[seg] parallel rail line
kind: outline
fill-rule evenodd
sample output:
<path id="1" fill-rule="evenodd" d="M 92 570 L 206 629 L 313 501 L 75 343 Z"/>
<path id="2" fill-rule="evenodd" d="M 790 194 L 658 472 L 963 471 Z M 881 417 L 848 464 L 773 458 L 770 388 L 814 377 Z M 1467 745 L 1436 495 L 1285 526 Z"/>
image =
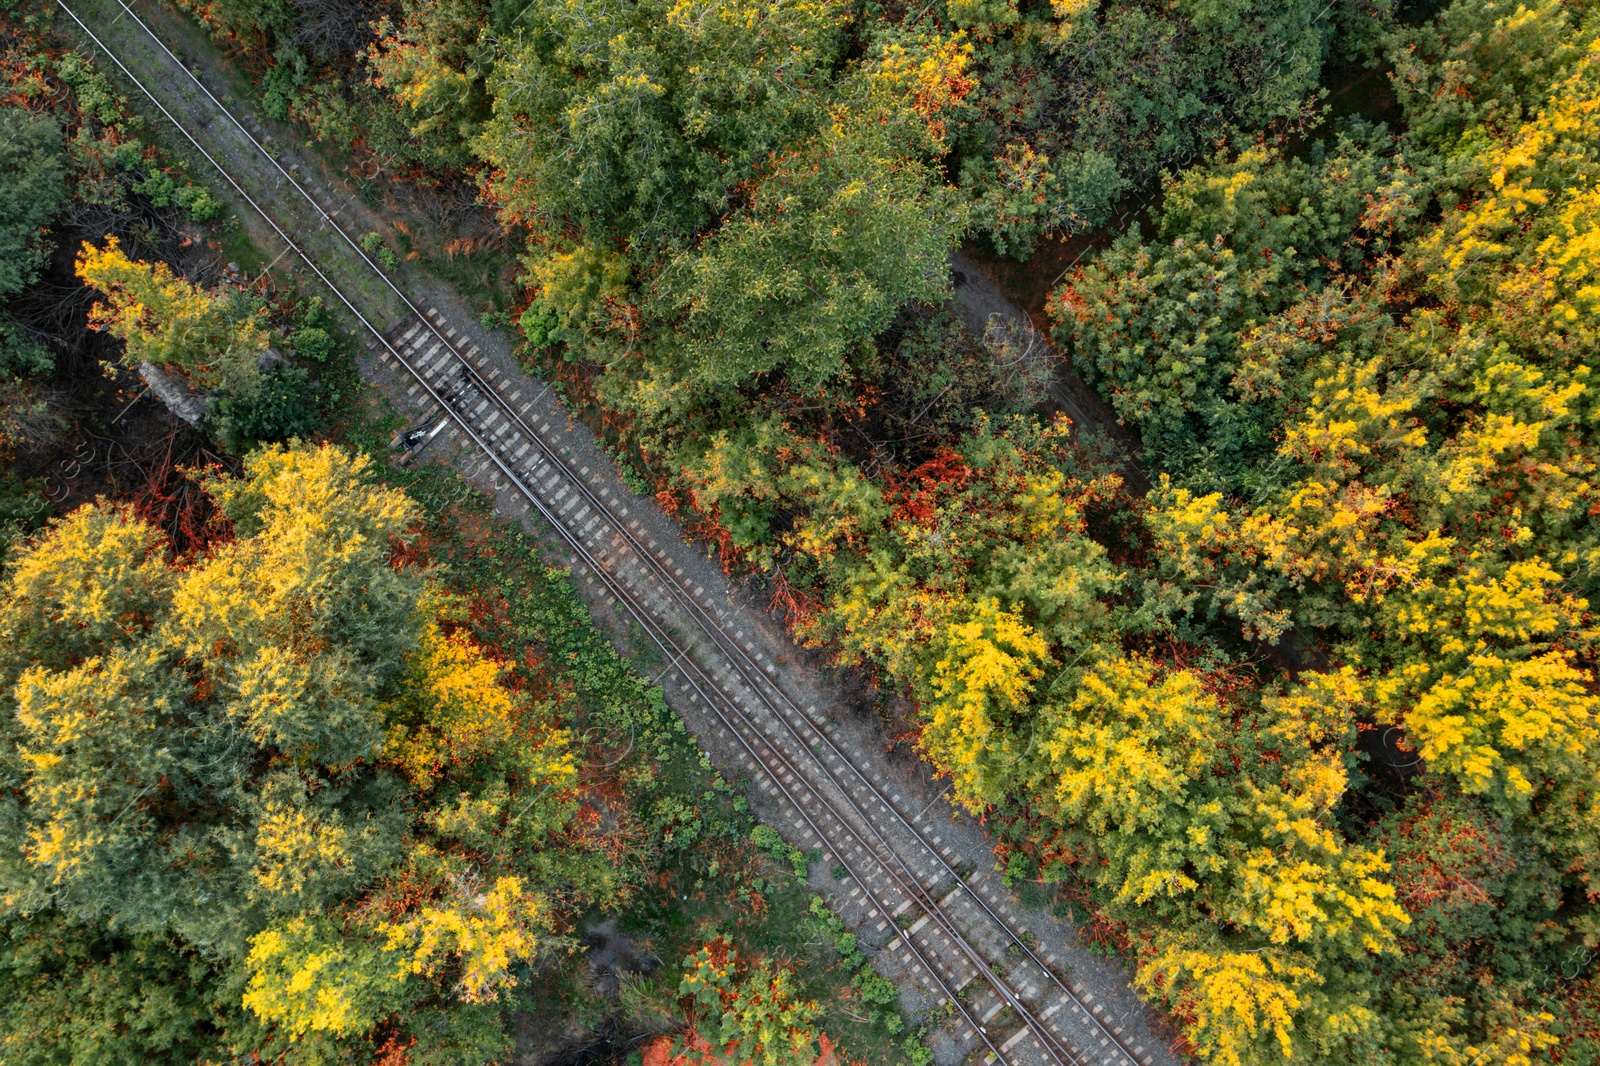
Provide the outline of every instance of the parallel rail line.
<path id="1" fill-rule="evenodd" d="M 903 899 L 893 910 L 876 880 L 852 870 L 870 916 L 895 919 L 915 905 L 924 915 L 907 929 L 894 920 L 895 946 L 905 945 L 921 980 L 951 1004 L 992 1060 L 1004 1061 L 1025 1035 L 1048 1061 L 1083 1066 L 1095 1061 L 1149 1066 L 1143 1048 L 1131 1047 L 1052 967 L 983 895 L 917 826 L 921 814 L 908 819 L 817 721 L 795 703 L 746 646 L 702 603 L 664 554 L 642 540 L 624 505 L 605 500 L 564 457 L 561 450 L 523 418 L 534 401 L 516 405 L 520 392 L 508 398 L 472 362 L 477 349 L 463 353 L 441 317 L 421 311 L 360 246 L 122 0 L 117 3 L 230 121 L 419 321 L 396 342 L 370 321 L 314 260 L 63 0 L 56 2 L 143 93 L 373 336 L 388 362 L 410 374 L 438 411 L 445 412 L 492 466 L 543 518 L 660 650 L 685 682 L 681 688 L 707 707 L 752 769 L 758 766 L 794 813 L 790 821 L 846 865 L 846 850 L 868 857 Z M 1039 988 L 1014 989 L 999 960 L 986 958 L 956 922 L 951 901 L 961 895 L 982 922 L 1005 938 L 1008 952 L 1038 969 L 1042 985 L 1055 988 L 1061 1000 L 1047 1011 L 1028 1006 Z M 728 669 L 705 666 L 671 630 L 671 607 L 686 614 Z M 1079 1015 L 1099 1050 L 1070 1045 L 1049 1019 L 1063 1004 Z M 1021 1019 L 1022 1028 L 997 1047 L 983 1023 L 1007 1006 Z M 911 838 L 934 866 L 931 886 L 889 835 L 897 830 Z M 982 1018 L 961 994 L 967 983 L 982 976 L 997 1002 Z M 645 590 L 630 588 L 623 577 L 628 558 L 641 561 Z M 927 925 L 950 948 L 942 961 L 931 936 L 916 934 Z M 760 706 L 752 712 L 732 689 L 742 686 Z M 955 886 L 939 900 L 932 891 L 948 876 Z M 886 827 L 869 813 L 868 805 L 885 815 Z M 784 739 L 801 754 L 785 752 Z"/>

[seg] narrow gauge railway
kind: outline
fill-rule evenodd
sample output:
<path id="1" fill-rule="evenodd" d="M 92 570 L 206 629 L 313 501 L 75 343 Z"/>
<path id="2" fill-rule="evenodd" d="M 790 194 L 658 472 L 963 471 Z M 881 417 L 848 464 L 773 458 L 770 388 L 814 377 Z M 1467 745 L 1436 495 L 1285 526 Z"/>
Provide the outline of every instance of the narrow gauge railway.
<path id="1" fill-rule="evenodd" d="M 990 1062 L 1123 1066 L 1149 1066 L 1151 1058 L 1141 1046 L 1130 1047 L 1092 999 L 1057 974 L 1055 956 L 1040 957 L 991 888 L 978 886 L 953 865 L 940 837 L 900 810 L 901 796 L 889 796 L 839 745 L 814 708 L 801 709 L 776 679 L 777 670 L 730 628 L 725 615 L 628 516 L 626 501 L 568 462 L 548 419 L 536 429 L 525 417 L 535 404 L 487 366 L 475 348 L 464 351 L 437 310 L 420 310 L 303 186 L 162 42 L 123 0 L 116 0 L 165 55 L 244 136 L 414 316 L 409 329 L 392 337 L 374 324 L 239 182 L 63 0 L 56 0 L 77 25 L 145 95 L 367 330 L 383 363 L 416 379 L 410 393 L 429 407 L 431 418 L 444 413 L 482 456 L 481 468 L 519 493 L 663 654 L 684 695 L 704 707 L 760 788 L 780 801 L 798 842 L 819 848 L 853 876 L 866 921 L 893 932 L 886 950 L 899 951 L 919 982 L 966 1023 L 960 1039 Z M 990 1035 L 988 1023 L 1007 1009 L 1015 1019 L 1015 1032 Z M 972 992 L 971 983 L 980 979 L 987 991 Z"/>

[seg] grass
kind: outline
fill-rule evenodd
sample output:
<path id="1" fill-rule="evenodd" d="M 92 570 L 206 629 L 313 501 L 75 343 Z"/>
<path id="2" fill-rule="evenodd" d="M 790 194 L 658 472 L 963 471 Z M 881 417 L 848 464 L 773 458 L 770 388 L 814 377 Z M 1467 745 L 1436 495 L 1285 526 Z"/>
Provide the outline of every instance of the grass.
<path id="1" fill-rule="evenodd" d="M 483 250 L 452 255 L 436 252 L 430 248 L 419 252 L 418 261 L 423 268 L 449 285 L 474 308 L 495 315 L 507 314 L 515 300 L 507 292 L 507 282 L 513 278 L 517 260 L 508 252 Z"/>
<path id="2" fill-rule="evenodd" d="M 222 225 L 219 235 L 220 253 L 226 261 L 236 263 L 244 273 L 254 274 L 269 261 L 268 257 L 253 243 L 242 224 L 235 218 L 229 218 Z"/>

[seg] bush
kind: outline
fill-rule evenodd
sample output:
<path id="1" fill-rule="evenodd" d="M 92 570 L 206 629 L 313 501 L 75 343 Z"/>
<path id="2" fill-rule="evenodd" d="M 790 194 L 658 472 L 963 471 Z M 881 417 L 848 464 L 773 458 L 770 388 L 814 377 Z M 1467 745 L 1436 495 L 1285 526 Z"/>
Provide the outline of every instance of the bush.
<path id="1" fill-rule="evenodd" d="M 294 351 L 297 358 L 310 360 L 319 363 L 324 363 L 336 351 L 337 345 L 330 333 L 324 329 L 311 326 L 297 330 L 292 337 Z"/>
<path id="2" fill-rule="evenodd" d="M 318 425 L 322 390 L 320 383 L 312 379 L 308 371 L 300 367 L 285 367 L 261 377 L 255 384 L 230 395 L 224 395 L 215 400 L 211 409 L 210 418 L 217 440 L 232 453 L 240 454 L 256 444 L 278 442 L 296 437 L 307 438 Z"/>

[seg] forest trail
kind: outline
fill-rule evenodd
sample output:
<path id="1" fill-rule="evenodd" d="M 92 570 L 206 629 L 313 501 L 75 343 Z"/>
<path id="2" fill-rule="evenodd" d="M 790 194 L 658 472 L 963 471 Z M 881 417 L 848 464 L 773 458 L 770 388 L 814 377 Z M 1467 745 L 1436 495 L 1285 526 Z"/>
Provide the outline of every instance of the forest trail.
<path id="1" fill-rule="evenodd" d="M 1079 434 L 1120 470 L 1132 495 L 1143 496 L 1151 485 L 1138 461 L 1139 447 L 1137 437 L 1118 421 L 1113 410 L 1082 377 L 1071 371 L 1058 347 L 1047 334 L 1039 332 L 1031 317 L 1010 300 L 978 265 L 958 250 L 950 256 L 956 308 L 970 335 L 982 337 L 993 322 L 998 322 L 1015 332 L 1029 333 L 1051 349 L 1056 372 L 1047 389 L 1051 402 L 1071 419 Z"/>
<path id="2" fill-rule="evenodd" d="M 1061 1062 L 1121 1066 L 1174 1062 L 1158 1019 L 1133 993 L 1121 968 L 1079 946 L 1074 925 L 1045 911 L 1025 908 L 994 871 L 992 842 L 973 818 L 951 815 L 925 765 L 906 752 L 895 754 L 877 716 L 843 711 L 864 701 L 818 657 L 794 645 L 757 588 L 733 584 L 652 500 L 630 492 L 588 430 L 569 416 L 548 387 L 518 367 L 509 337 L 478 325 L 471 310 L 434 278 L 403 264 L 392 286 L 342 233 L 375 231 L 383 223 L 318 160 L 292 147 L 293 132 L 269 122 L 227 89 L 234 75 L 193 27 L 158 7 L 139 10 L 182 56 L 181 64 L 110 0 L 75 0 L 74 9 L 197 144 L 226 166 L 239 219 L 280 271 L 297 270 L 315 291 L 320 277 L 374 333 L 363 374 L 398 406 L 434 423 L 444 414 L 457 422 L 435 451 L 496 496 L 500 513 L 561 544 L 593 612 L 620 647 L 655 678 L 713 760 L 747 788 L 754 807 L 797 846 L 813 852 L 810 880 L 854 929 L 878 969 L 899 984 L 914 1011 L 947 1009 L 954 1017 L 934 1042 L 941 1061 Z M 242 200 L 247 196 L 273 221 L 254 215 Z M 221 107 L 242 117 L 237 127 Z"/>

